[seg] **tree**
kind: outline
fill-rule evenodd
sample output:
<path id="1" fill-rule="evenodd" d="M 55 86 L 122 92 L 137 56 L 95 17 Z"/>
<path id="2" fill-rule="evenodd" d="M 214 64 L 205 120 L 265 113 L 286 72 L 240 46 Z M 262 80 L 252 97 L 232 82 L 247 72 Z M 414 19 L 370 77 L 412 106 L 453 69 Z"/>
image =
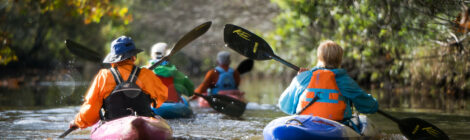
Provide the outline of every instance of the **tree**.
<path id="1" fill-rule="evenodd" d="M 92 42 L 97 45 L 104 43 L 101 40 L 107 33 L 113 31 L 105 28 L 112 28 L 119 29 L 120 26 L 126 26 L 132 19 L 132 15 L 128 12 L 127 5 L 130 3 L 123 1 L 115 1 L 105 0 L 101 1 L 85 0 L 13 0 L 7 0 L 2 2 L 3 7 L 0 10 L 0 42 L 2 42 L 0 48 L 0 64 L 6 65 L 14 61 L 21 64 L 12 64 L 15 65 L 24 65 L 29 62 L 36 62 L 59 59 L 70 58 L 67 53 L 63 49 L 63 41 L 67 38 L 77 39 L 86 42 Z"/>
<path id="2" fill-rule="evenodd" d="M 459 26 L 456 18 L 460 13 L 468 11 L 464 8 L 469 4 L 461 1 L 446 1 L 432 0 L 428 1 L 400 0 L 385 0 L 381 1 L 361 0 L 330 1 L 326 0 L 271 0 L 283 10 L 274 21 L 277 25 L 275 30 L 266 36 L 267 39 L 278 52 L 283 52 L 282 56 L 304 66 L 312 66 L 316 61 L 316 48 L 320 41 L 328 39 L 334 40 L 343 46 L 345 53 L 342 66 L 349 71 L 351 75 L 363 85 L 374 85 L 387 91 L 391 91 L 398 86 L 426 85 L 434 89 L 442 91 L 444 86 L 439 86 L 437 81 L 445 79 L 443 75 L 447 75 L 454 83 L 459 83 L 457 87 L 452 85 L 453 92 L 464 93 L 470 89 L 469 76 L 470 72 L 469 63 L 461 60 L 469 60 L 467 41 L 463 40 L 466 36 L 466 32 L 461 31 L 466 26 Z M 444 82 L 444 85 L 451 85 L 451 82 Z M 457 36 L 464 36 L 456 41 Z M 457 57 L 452 59 L 448 56 Z M 409 69 L 420 69 L 415 71 Z"/>

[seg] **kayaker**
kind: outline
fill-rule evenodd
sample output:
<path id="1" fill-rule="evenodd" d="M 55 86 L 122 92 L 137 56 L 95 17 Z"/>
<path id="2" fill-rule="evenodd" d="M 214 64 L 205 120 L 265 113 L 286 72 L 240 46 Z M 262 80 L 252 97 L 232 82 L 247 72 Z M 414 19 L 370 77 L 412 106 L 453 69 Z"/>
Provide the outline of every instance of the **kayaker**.
<path id="1" fill-rule="evenodd" d="M 230 53 L 226 51 L 222 51 L 217 54 L 217 58 L 216 58 L 218 66 L 212 69 L 207 72 L 203 81 L 193 92 L 205 95 L 209 94 L 210 95 L 221 94 L 230 96 L 238 99 L 243 100 L 243 96 L 244 92 L 238 91 L 238 87 L 240 83 L 240 75 L 238 71 L 229 67 L 231 62 L 230 57 Z M 202 98 L 200 101 L 203 101 Z"/>
<path id="2" fill-rule="evenodd" d="M 318 48 L 317 53 L 317 66 L 309 70 L 302 67 L 297 76 L 292 81 L 289 87 L 287 87 L 280 97 L 278 105 L 281 110 L 286 113 L 292 115 L 296 114 L 317 116 L 340 122 L 349 125 L 352 114 L 351 106 L 353 106 L 361 113 L 375 113 L 378 108 L 378 104 L 375 98 L 361 89 L 355 81 L 349 76 L 345 70 L 340 68 L 343 53 L 343 49 L 335 42 L 329 40 L 321 43 Z"/>
<path id="3" fill-rule="evenodd" d="M 160 64 L 160 65 L 156 67 L 153 71 L 162 81 L 167 87 L 168 89 L 168 98 L 166 102 L 180 102 L 182 98 L 181 95 L 185 95 L 189 97 L 193 95 L 194 87 L 194 85 L 190 79 L 186 75 L 179 71 L 178 71 L 176 67 L 168 62 L 169 61 L 165 61 Z M 166 55 L 167 55 L 167 47 L 168 47 L 167 43 L 161 42 L 154 44 L 151 48 L 151 54 L 152 60 L 150 60 L 150 64 L 153 64 L 159 61 Z"/>
<path id="4" fill-rule="evenodd" d="M 134 65 L 136 58 L 136 54 L 142 51 L 142 50 L 136 48 L 131 38 L 122 35 L 111 43 L 111 51 L 102 62 L 111 64 L 111 68 L 105 69 L 101 69 L 95 77 L 85 96 L 84 101 L 79 112 L 76 116 L 74 121 L 70 125 L 71 129 L 73 127 L 85 128 L 93 125 L 100 120 L 107 121 L 131 115 L 154 117 L 154 115 L 150 107 L 152 103 L 154 107 L 158 107 L 166 101 L 167 97 L 166 93 L 168 89 L 164 85 L 162 81 L 151 71 L 145 68 L 140 68 Z"/>

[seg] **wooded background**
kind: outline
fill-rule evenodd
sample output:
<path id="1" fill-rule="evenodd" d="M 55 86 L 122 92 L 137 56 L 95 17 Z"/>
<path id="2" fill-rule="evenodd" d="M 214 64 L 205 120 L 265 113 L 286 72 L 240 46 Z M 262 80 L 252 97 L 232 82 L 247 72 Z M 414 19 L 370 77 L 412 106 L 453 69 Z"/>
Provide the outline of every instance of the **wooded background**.
<path id="1" fill-rule="evenodd" d="M 53 81 L 66 73 L 79 81 L 89 81 L 100 68 L 100 64 L 89 62 L 71 54 L 65 47 L 64 40 L 71 39 L 99 52 L 104 56 L 109 52 L 109 45 L 112 40 L 122 35 L 133 37 L 137 47 L 146 50 L 138 56 L 138 64 L 142 66 L 148 62 L 150 46 L 158 42 L 165 42 L 172 44 L 192 28 L 206 21 L 213 21 L 211 29 L 203 36 L 187 46 L 171 60 L 181 71 L 198 80 L 192 80 L 198 83 L 207 70 L 215 66 L 215 54 L 221 50 L 230 50 L 224 46 L 222 33 L 224 25 L 229 23 L 241 26 L 254 32 L 263 37 L 280 57 L 300 66 L 310 68 L 316 65 L 316 48 L 322 40 L 330 39 L 340 44 L 345 51 L 342 67 L 364 88 L 370 91 L 378 90 L 376 95 L 382 104 L 389 107 L 436 108 L 445 110 L 466 109 L 470 107 L 466 101 L 470 92 L 470 60 L 467 28 L 470 24 L 468 20 L 468 8 L 469 2 L 457 0 L 429 0 L 425 1 L 413 0 L 346 0 L 340 1 L 318 0 L 241 0 L 221 1 L 199 0 L 157 0 L 153 1 L 139 0 L 128 1 L 124 0 L 2 0 L 0 4 L 0 79 L 5 83 L 16 83 L 27 85 L 41 81 Z M 255 63 L 255 71 L 249 74 L 248 79 L 259 80 L 277 77 L 287 85 L 296 72 L 274 61 L 264 61 Z M 231 50 L 235 66 L 244 58 Z M 421 102 L 416 105 L 409 102 Z"/>

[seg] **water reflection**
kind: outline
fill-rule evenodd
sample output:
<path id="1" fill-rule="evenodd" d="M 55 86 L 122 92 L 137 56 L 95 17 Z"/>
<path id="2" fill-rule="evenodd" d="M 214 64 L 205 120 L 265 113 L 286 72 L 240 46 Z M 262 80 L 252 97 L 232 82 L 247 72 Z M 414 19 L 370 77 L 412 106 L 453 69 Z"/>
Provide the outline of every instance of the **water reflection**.
<path id="1" fill-rule="evenodd" d="M 81 104 L 83 96 L 87 88 L 88 82 L 80 82 L 46 81 L 42 81 L 44 82 L 39 82 L 33 86 L 23 86 L 20 88 L 0 88 L 0 110 L 15 108 L 36 108 L 53 107 L 69 105 L 74 105 Z"/>
<path id="2" fill-rule="evenodd" d="M 22 88 L 0 88 L 0 137 L 8 139 L 34 139 L 55 138 L 68 128 L 68 122 L 71 121 L 79 109 L 78 105 L 82 103 L 83 96 L 87 88 L 88 82 L 78 82 L 67 76 L 62 77 L 64 78 L 58 80 L 37 82 L 34 86 L 25 84 Z M 290 81 L 284 82 L 277 82 L 281 79 L 261 80 L 254 77 L 243 79 L 241 87 L 246 93 L 246 97 L 250 102 L 247 107 L 247 110 L 241 119 L 231 118 L 216 112 L 209 108 L 197 108 L 195 103 L 192 103 L 195 114 L 192 118 L 168 120 L 174 131 L 174 135 L 176 139 L 262 139 L 262 131 L 265 125 L 277 117 L 285 116 L 275 105 L 280 94 L 285 87 Z M 399 118 L 414 117 L 423 119 L 435 125 L 443 130 L 449 135 L 451 139 L 466 139 L 470 137 L 470 121 L 469 112 L 463 109 L 450 112 L 442 109 L 436 105 L 422 106 L 418 104 L 424 104 L 434 100 L 424 102 L 408 95 L 385 96 L 386 93 L 382 91 L 371 90 L 375 97 L 378 97 L 381 108 L 392 107 L 387 109 L 390 114 Z M 380 115 L 374 114 L 369 116 L 377 125 L 382 132 L 382 139 L 394 139 L 398 140 L 405 139 L 400 133 L 397 124 L 387 119 Z M 90 128 L 71 133 L 67 138 L 74 139 L 89 139 Z M 432 109 L 411 109 L 414 107 L 427 107 Z M 59 106 L 75 105 L 67 107 L 59 107 Z M 385 101 L 388 97 L 391 101 Z"/>
<path id="3" fill-rule="evenodd" d="M 262 105 L 255 103 L 249 103 L 246 111 L 241 119 L 233 118 L 214 112 L 213 109 L 193 107 L 195 114 L 192 118 L 168 120 L 174 132 L 175 139 L 262 139 L 262 130 L 270 121 L 285 114 L 279 111 L 275 106 L 266 104 Z M 0 112 L 0 137 L 7 139 L 25 139 L 36 138 L 40 139 L 49 138 L 55 138 L 68 128 L 68 123 L 79 109 L 78 105 L 73 107 L 66 107 L 50 109 L 34 110 L 9 110 Z M 441 115 L 424 113 L 390 112 L 391 115 L 401 118 L 408 117 L 416 117 L 421 118 L 434 124 L 445 131 L 449 135 L 451 139 L 465 139 L 470 137 L 470 117 L 465 116 L 447 115 Z M 380 115 L 375 114 L 369 116 L 377 125 L 382 132 L 381 139 L 393 139 L 398 140 L 405 139 L 400 133 L 396 124 Z M 69 139 L 89 139 L 90 128 L 82 130 L 77 130 L 66 137 Z"/>
<path id="4" fill-rule="evenodd" d="M 43 138 L 49 138 L 54 137 L 68 128 L 67 123 L 73 118 L 74 114 L 78 111 L 79 107 L 65 107 L 63 108 L 50 109 L 40 110 L 11 110 L 0 112 L 0 137 L 8 139 L 20 139 Z M 85 139 L 90 136 L 84 135 L 75 135 L 68 138 L 78 138 Z"/>

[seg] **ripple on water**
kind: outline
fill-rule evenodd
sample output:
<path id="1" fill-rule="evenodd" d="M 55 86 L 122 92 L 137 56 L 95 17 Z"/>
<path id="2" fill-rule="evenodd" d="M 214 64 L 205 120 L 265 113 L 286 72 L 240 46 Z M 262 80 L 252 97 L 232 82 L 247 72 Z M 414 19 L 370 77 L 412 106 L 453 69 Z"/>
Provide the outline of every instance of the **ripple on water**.
<path id="1" fill-rule="evenodd" d="M 34 125 L 32 124 L 37 125 L 43 123 L 49 123 L 47 122 L 42 120 L 34 119 L 26 119 L 22 120 L 18 120 L 14 122 L 13 123 L 13 124 L 18 125 L 30 125 L 28 124 Z"/>
<path id="2" fill-rule="evenodd" d="M 263 129 L 268 123 L 276 118 L 287 115 L 282 112 L 274 105 L 268 105 L 252 103 L 248 103 L 247 109 L 241 118 L 233 118 L 216 112 L 210 108 L 202 108 L 196 107 L 195 103 L 191 103 L 195 114 L 192 118 L 176 119 L 172 119 L 168 120 L 174 132 L 175 139 L 221 139 L 254 140 L 263 139 L 262 134 Z M 44 139 L 56 137 L 69 128 L 67 123 L 73 119 L 75 114 L 80 107 L 76 107 L 67 107 L 32 111 L 26 110 L 12 110 L 0 112 L 0 139 Z M 464 116 L 445 116 L 439 115 L 427 114 L 435 117 L 425 119 L 434 123 L 448 133 L 452 139 L 464 139 L 468 138 L 468 129 L 470 117 Z M 396 124 L 380 115 L 367 115 L 374 120 L 383 132 L 382 139 L 399 140 L 406 139 L 400 133 Z M 88 129 L 75 131 L 66 137 L 70 139 L 88 139 L 91 128 L 86 128 Z M 418 115 L 409 113 L 410 115 L 400 112 L 392 112 L 392 115 L 402 118 L 409 117 L 421 117 L 424 115 Z"/>
<path id="3" fill-rule="evenodd" d="M 274 110 L 278 108 L 274 105 L 268 104 L 260 104 L 252 102 L 249 102 L 247 105 L 246 109 L 251 110 Z"/>
<path id="4" fill-rule="evenodd" d="M 61 108 L 49 109 L 41 110 L 37 111 L 37 113 L 48 114 L 56 114 L 71 113 L 75 113 L 79 111 L 79 106 L 74 106 L 72 107 L 67 107 Z"/>
<path id="5" fill-rule="evenodd" d="M 262 131 L 264 127 L 265 123 L 259 121 L 263 115 L 258 115 L 261 117 L 245 116 L 245 115 L 240 118 L 235 118 L 224 115 L 216 112 L 210 108 L 204 108 L 192 107 L 195 114 L 193 118 L 181 119 L 172 119 L 168 121 L 174 131 L 174 136 L 178 139 L 262 139 Z M 265 105 L 261 105 L 254 103 L 249 103 L 247 109 L 248 114 L 253 114 L 250 112 L 259 112 L 268 108 L 272 108 L 272 106 Z M 266 112 L 265 110 L 260 112 Z"/>

